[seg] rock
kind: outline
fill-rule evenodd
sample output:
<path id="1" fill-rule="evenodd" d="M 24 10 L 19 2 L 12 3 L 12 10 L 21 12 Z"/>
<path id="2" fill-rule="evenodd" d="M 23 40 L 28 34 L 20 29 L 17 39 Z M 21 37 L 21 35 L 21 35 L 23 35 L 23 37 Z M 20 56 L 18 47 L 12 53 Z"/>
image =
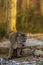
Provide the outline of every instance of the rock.
<path id="1" fill-rule="evenodd" d="M 43 46 L 43 41 L 38 40 L 34 38 L 27 38 L 26 43 L 25 41 L 24 46 Z"/>
<path id="2" fill-rule="evenodd" d="M 11 44 L 9 40 L 1 42 L 0 43 L 0 47 L 10 48 L 11 46 Z"/>
<path id="3" fill-rule="evenodd" d="M 28 56 L 30 53 L 30 49 L 23 49 L 22 52 L 23 57 L 24 56 Z"/>
<path id="4" fill-rule="evenodd" d="M 26 48 L 22 50 L 22 55 L 25 56 L 30 56 L 34 54 L 34 49 L 32 50 L 28 48 Z"/>
<path id="5" fill-rule="evenodd" d="M 25 62 L 25 61 L 20 64 L 22 65 L 33 65 L 29 62 Z"/>
<path id="6" fill-rule="evenodd" d="M 43 50 L 43 45 L 39 45 L 41 46 L 36 46 L 36 49 L 39 49 Z"/>
<path id="7" fill-rule="evenodd" d="M 35 50 L 34 55 L 37 56 L 43 56 L 43 51 L 41 50 Z"/>

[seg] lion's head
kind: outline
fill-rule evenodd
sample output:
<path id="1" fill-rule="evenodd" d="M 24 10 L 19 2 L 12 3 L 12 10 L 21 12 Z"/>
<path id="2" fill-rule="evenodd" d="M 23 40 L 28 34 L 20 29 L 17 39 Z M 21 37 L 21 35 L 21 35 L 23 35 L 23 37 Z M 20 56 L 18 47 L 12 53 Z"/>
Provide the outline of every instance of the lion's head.
<path id="1" fill-rule="evenodd" d="M 10 36 L 10 41 L 13 47 L 14 46 L 16 48 L 21 47 L 24 43 L 25 41 L 26 43 L 26 35 L 25 34 L 20 32 L 15 32 L 17 33 L 12 33 Z"/>

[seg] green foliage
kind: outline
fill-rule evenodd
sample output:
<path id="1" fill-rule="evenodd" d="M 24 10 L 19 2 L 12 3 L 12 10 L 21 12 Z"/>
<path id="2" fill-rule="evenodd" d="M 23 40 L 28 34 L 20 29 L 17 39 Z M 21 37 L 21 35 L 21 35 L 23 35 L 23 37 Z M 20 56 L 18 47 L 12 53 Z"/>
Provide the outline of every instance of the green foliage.
<path id="1" fill-rule="evenodd" d="M 2 38 L 6 33 L 6 22 L 4 23 L 0 23 L 0 38 Z"/>
<path id="2" fill-rule="evenodd" d="M 21 31 L 21 32 L 26 32 L 26 33 L 29 32 L 29 33 L 43 33 L 43 17 L 40 12 L 36 11 L 36 9 L 35 8 L 33 8 L 30 6 L 29 9 L 27 8 L 27 9 L 25 9 L 26 11 L 24 11 L 25 14 L 22 13 L 20 13 L 20 8 L 18 10 L 19 11 L 19 14 L 17 13 L 17 26 L 16 25 L 18 31 Z M 37 12 L 35 13 L 35 12 Z M 18 16 L 19 15 L 19 16 Z"/>
<path id="3" fill-rule="evenodd" d="M 37 33 L 41 33 L 42 32 L 43 34 L 43 16 L 39 14 L 33 14 L 35 15 L 27 16 L 28 17 L 24 16 L 26 17 L 22 16 L 18 17 L 17 22 L 17 30 L 24 32 Z"/>

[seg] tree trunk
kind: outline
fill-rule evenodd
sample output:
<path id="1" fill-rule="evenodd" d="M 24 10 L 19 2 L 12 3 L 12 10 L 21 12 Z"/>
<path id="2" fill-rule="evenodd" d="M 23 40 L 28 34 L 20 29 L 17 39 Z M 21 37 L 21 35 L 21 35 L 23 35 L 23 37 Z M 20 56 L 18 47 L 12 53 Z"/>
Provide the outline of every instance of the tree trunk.
<path id="1" fill-rule="evenodd" d="M 17 0 L 13 0 L 9 1 L 8 14 L 8 32 L 14 31 L 15 33 L 16 29 L 16 17 L 17 9 L 16 11 L 17 4 Z"/>

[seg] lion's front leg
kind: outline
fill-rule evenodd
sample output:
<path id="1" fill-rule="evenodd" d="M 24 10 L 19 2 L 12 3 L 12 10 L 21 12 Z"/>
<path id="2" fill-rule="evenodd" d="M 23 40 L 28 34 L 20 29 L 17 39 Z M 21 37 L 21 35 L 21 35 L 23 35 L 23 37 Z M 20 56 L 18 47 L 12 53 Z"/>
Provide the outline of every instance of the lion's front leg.
<path id="1" fill-rule="evenodd" d="M 9 51 L 8 55 L 8 59 L 11 59 L 13 52 L 13 48 L 10 48 Z"/>
<path id="2" fill-rule="evenodd" d="M 21 57 L 21 55 L 22 49 L 19 49 L 18 47 L 17 52 L 17 57 Z"/>

